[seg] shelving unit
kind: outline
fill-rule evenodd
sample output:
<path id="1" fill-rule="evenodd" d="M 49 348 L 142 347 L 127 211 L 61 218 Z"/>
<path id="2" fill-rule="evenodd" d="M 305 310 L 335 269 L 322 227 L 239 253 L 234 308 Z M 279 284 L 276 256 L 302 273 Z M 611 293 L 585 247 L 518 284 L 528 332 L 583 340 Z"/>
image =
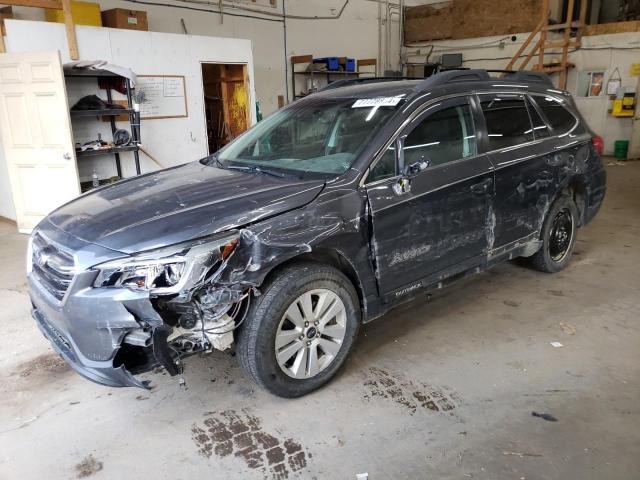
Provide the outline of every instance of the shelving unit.
<path id="1" fill-rule="evenodd" d="M 318 78 L 324 80 L 328 84 L 334 81 L 346 78 L 357 78 L 363 75 L 377 77 L 377 63 L 375 59 L 365 59 L 357 60 L 357 64 L 356 71 L 351 72 L 347 71 L 311 70 L 306 69 L 313 61 L 313 55 L 300 55 L 291 57 L 291 79 L 293 91 L 293 99 L 295 100 L 303 97 L 309 94 L 296 94 L 297 78 Z M 360 66 L 373 66 L 375 71 L 361 71 Z M 299 69 L 299 65 L 305 65 L 305 70 Z"/>
<path id="2" fill-rule="evenodd" d="M 131 138 L 129 145 L 108 148 L 80 150 L 76 147 L 76 158 L 91 157 L 102 155 L 114 155 L 118 178 L 122 178 L 122 171 L 120 153 L 125 152 L 133 152 L 134 157 L 136 174 L 141 174 L 139 155 L 140 133 L 140 113 L 133 108 L 133 98 L 134 90 L 129 79 L 105 70 L 78 70 L 64 69 L 65 79 L 80 78 L 96 78 L 97 83 L 102 79 L 119 79 L 124 81 L 126 88 L 127 108 L 121 109 L 79 110 L 70 110 L 71 120 L 81 121 L 93 117 L 99 119 L 103 117 L 108 117 L 112 134 L 117 130 L 116 123 L 116 117 L 124 115 L 128 116 Z M 113 103 L 112 94 L 112 87 L 110 83 L 105 89 L 108 103 Z"/>

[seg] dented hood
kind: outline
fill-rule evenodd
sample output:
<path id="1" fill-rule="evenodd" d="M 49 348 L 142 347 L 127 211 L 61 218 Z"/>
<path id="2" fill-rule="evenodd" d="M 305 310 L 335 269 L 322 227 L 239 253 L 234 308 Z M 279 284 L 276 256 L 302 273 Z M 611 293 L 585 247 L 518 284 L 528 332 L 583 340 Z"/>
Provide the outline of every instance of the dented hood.
<path id="1" fill-rule="evenodd" d="M 125 253 L 133 253 L 166 246 L 235 228 L 303 206 L 313 200 L 325 186 L 323 180 L 302 180 L 289 176 L 280 178 L 264 174 L 225 170 L 194 162 L 185 165 L 128 179 L 84 195 L 61 207 L 48 216 L 48 220 L 58 228 L 80 239 Z"/>

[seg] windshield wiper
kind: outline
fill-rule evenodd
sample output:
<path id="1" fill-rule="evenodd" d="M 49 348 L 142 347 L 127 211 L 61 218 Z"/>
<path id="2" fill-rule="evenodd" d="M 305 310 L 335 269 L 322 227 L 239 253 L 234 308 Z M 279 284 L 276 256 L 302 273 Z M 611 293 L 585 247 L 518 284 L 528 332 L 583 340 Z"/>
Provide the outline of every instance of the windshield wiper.
<path id="1" fill-rule="evenodd" d="M 220 161 L 216 159 L 219 167 L 225 169 L 243 171 L 253 173 L 260 173 L 273 176 L 281 178 L 286 176 L 282 173 L 262 168 L 258 166 L 245 166 L 227 165 L 223 165 Z"/>

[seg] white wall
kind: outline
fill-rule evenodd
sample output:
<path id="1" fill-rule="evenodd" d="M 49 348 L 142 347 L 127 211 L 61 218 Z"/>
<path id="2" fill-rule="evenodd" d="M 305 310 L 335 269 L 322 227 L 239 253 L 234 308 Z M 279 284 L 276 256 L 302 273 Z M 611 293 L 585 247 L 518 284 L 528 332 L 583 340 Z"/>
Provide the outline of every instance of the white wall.
<path id="1" fill-rule="evenodd" d="M 131 68 L 138 74 L 172 74 L 185 76 L 188 116 L 184 118 L 141 120 L 141 136 L 143 147 L 165 167 L 176 165 L 201 158 L 207 154 L 206 124 L 204 115 L 201 62 L 247 63 L 250 86 L 250 105 L 255 103 L 253 65 L 251 43 L 247 40 L 171 34 L 78 26 L 76 30 L 80 59 L 103 59 L 115 64 Z M 63 63 L 70 61 L 66 41 L 64 26 L 56 23 L 10 20 L 5 22 L 7 32 L 6 46 L 9 52 L 60 50 Z M 80 180 L 90 180 L 92 172 L 96 170 L 101 179 L 116 175 L 114 157 L 109 155 L 78 159 Z M 96 138 L 98 132 L 106 139 L 111 139 L 109 123 L 84 118 L 73 120 L 74 141 L 82 143 Z M 99 93 L 95 79 L 67 80 L 67 91 L 70 107 L 85 94 L 95 93 L 104 98 L 104 93 Z M 120 154 L 124 177 L 135 174 L 133 156 L 131 152 Z M 141 153 L 142 171 L 157 170 L 159 166 Z M 7 169 L 4 159 L 0 157 L 0 171 Z M 251 120 L 255 123 L 255 109 L 251 108 Z M 7 207 L 7 217 L 16 218 Z M 118 125 L 128 129 L 128 121 Z"/>
<path id="2" fill-rule="evenodd" d="M 283 23 L 276 17 L 271 21 L 231 16 L 230 12 L 240 15 L 250 15 L 254 14 L 227 8 L 222 20 L 218 13 L 195 11 L 179 7 L 199 8 L 217 10 L 217 1 L 211 2 L 213 6 L 178 2 L 170 0 L 156 0 L 160 3 L 175 4 L 173 7 L 156 6 L 117 0 L 97 0 L 103 10 L 114 8 L 146 10 L 150 31 L 183 34 L 181 19 L 184 19 L 189 34 L 208 36 L 249 39 L 253 45 L 257 100 L 261 103 L 262 113 L 269 114 L 277 109 L 277 96 L 285 94 L 285 60 Z M 374 0 L 350 0 L 339 19 L 287 19 L 287 60 L 292 55 L 311 54 L 315 56 L 346 56 L 356 58 L 378 58 L 378 3 Z M 345 0 L 286 0 L 286 14 L 312 17 L 337 15 Z M 14 7 L 14 17 L 21 19 L 38 20 L 44 19 L 43 9 L 20 7 Z M 392 58 L 398 58 L 398 22 L 394 16 L 392 24 Z M 282 13 L 282 1 L 277 0 L 277 8 L 264 8 L 265 12 Z M 244 4 L 256 8 L 260 3 L 244 2 Z"/>
<path id="3" fill-rule="evenodd" d="M 615 140 L 631 139 L 631 118 L 616 118 L 606 113 L 610 102 L 605 95 L 593 98 L 585 98 L 575 97 L 577 78 L 577 72 L 594 69 L 607 70 L 606 80 L 617 66 L 622 78 L 622 86 L 635 87 L 639 78 L 629 76 L 631 64 L 640 62 L 640 32 L 582 37 L 583 48 L 569 54 L 569 61 L 576 66 L 568 74 L 567 90 L 573 94 L 579 109 L 592 129 L 604 138 L 605 146 L 605 154 L 613 154 Z M 504 69 L 512 57 L 529 35 L 529 33 L 516 34 L 516 41 L 512 42 L 510 36 L 504 37 L 500 36 L 458 40 L 447 40 L 432 42 L 423 46 L 408 49 L 409 54 L 407 58 L 409 62 L 422 62 L 433 45 L 430 61 L 436 61 L 441 54 L 459 52 L 463 53 L 463 66 L 471 68 Z M 547 55 L 547 62 L 560 55 Z M 533 68 L 534 58 L 527 68 Z M 504 42 L 503 48 L 499 43 Z"/>
<path id="4" fill-rule="evenodd" d="M 287 50 L 285 56 L 283 23 L 224 15 L 221 23 L 220 14 L 189 10 L 180 7 L 201 7 L 193 4 L 177 3 L 175 7 L 152 6 L 117 0 L 99 0 L 102 9 L 123 8 L 147 11 L 150 31 L 176 33 L 163 43 L 155 36 L 148 34 L 142 45 L 128 35 L 131 31 L 117 30 L 123 34 L 107 49 L 105 32 L 114 30 L 77 27 L 80 53 L 82 59 L 110 59 L 115 63 L 129 66 L 138 73 L 148 73 L 157 66 L 173 64 L 181 68 L 184 61 L 185 38 L 180 20 L 184 19 L 189 34 L 207 36 L 249 39 L 252 44 L 255 94 L 264 114 L 268 115 L 277 109 L 277 96 L 286 94 L 285 84 L 289 83 L 291 93 L 290 75 L 285 75 L 290 55 L 343 56 L 358 58 L 378 58 L 378 3 L 370 0 L 350 0 L 340 18 L 335 20 L 321 19 L 313 20 L 287 19 Z M 166 166 L 196 159 L 206 153 L 204 123 L 191 116 L 193 109 L 189 106 L 190 120 L 185 122 L 175 121 L 168 136 L 164 130 L 156 136 L 156 119 L 144 122 L 141 136 L 146 148 Z M 286 0 L 286 11 L 288 15 L 322 16 L 337 15 L 345 0 Z M 66 39 L 61 25 L 42 24 L 38 39 L 28 48 L 58 48 L 67 56 Z M 8 203 L 7 187 L 2 182 L 6 179 L 5 164 L 0 156 L 0 215 L 15 218 L 12 205 Z M 43 21 L 43 9 L 14 7 L 14 18 Z M 394 17 L 390 47 L 390 58 L 398 60 L 398 24 Z M 100 175 L 114 172 L 108 161 L 97 163 Z M 94 162 L 85 162 L 80 173 L 85 177 L 93 171 Z M 187 84 L 187 95 L 190 99 L 196 87 L 192 78 Z M 158 168 L 151 162 L 143 159 L 143 171 Z M 130 160 L 123 160 L 126 175 L 132 173 Z M 264 9 L 276 13 L 281 12 L 282 2 L 278 1 L 278 9 Z M 149 48 L 153 49 L 153 56 L 144 58 Z M 203 47 L 204 53 L 210 53 L 210 49 Z M 88 40 L 94 45 L 85 45 Z M 168 0 L 158 3 L 172 3 Z"/>

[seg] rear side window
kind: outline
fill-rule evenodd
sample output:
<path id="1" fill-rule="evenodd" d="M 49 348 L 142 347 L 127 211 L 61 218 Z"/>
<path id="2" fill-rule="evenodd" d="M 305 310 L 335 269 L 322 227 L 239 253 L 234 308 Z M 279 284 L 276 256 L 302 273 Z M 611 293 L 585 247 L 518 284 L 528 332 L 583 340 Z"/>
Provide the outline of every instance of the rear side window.
<path id="1" fill-rule="evenodd" d="M 534 99 L 541 109 L 544 114 L 547 118 L 553 130 L 555 135 L 561 135 L 566 133 L 573 129 L 577 122 L 577 120 L 574 115 L 567 110 L 563 103 L 553 97 L 545 96 L 535 96 Z"/>
<path id="2" fill-rule="evenodd" d="M 548 127 L 539 114 L 533 104 L 529 101 L 527 101 L 527 105 L 533 127 L 533 131 L 535 139 L 547 138 L 551 135 Z"/>
<path id="3" fill-rule="evenodd" d="M 516 97 L 480 95 L 481 105 L 485 118 L 488 133 L 490 150 L 496 150 L 519 145 L 534 140 L 533 130 L 525 102 L 524 97 Z"/>

